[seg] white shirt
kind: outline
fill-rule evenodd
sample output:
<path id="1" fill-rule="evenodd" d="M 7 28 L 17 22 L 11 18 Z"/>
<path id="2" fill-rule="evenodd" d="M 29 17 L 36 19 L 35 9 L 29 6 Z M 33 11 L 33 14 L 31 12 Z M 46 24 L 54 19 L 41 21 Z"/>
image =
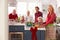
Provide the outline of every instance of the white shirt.
<path id="1" fill-rule="evenodd" d="M 31 16 L 26 16 L 26 22 L 33 22 L 33 17 Z"/>

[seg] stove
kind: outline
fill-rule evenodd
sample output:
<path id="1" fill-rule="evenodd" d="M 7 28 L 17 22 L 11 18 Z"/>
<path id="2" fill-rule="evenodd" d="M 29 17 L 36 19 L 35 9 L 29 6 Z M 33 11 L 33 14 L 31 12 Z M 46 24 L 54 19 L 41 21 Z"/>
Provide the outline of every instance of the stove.
<path id="1" fill-rule="evenodd" d="M 10 32 L 9 35 L 9 40 L 23 40 L 23 32 Z"/>

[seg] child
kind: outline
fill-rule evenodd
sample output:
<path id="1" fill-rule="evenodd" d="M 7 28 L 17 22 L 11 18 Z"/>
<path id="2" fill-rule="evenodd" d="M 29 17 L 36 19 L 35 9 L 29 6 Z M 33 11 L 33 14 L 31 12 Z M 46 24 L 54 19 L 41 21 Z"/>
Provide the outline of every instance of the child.
<path id="1" fill-rule="evenodd" d="M 22 23 L 26 22 L 25 21 L 24 15 L 23 17 L 22 15 L 21 22 Z"/>
<path id="2" fill-rule="evenodd" d="M 38 17 L 38 24 L 39 24 L 38 28 L 40 28 L 45 27 L 43 25 L 43 21 L 42 17 Z"/>
<path id="3" fill-rule="evenodd" d="M 37 33 L 37 27 L 34 26 L 30 28 L 30 30 L 32 34 L 32 40 L 37 40 L 37 36 L 36 31 Z"/>

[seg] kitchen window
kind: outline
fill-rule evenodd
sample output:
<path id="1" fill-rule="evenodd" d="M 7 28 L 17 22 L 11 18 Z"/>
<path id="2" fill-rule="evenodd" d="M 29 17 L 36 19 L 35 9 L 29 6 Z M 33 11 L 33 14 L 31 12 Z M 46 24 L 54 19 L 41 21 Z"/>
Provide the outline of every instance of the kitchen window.
<path id="1" fill-rule="evenodd" d="M 34 17 L 35 10 L 35 6 L 39 6 L 41 12 L 42 10 L 42 6 L 41 2 L 17 2 L 17 4 L 15 8 L 17 12 L 18 16 L 25 16 L 28 10 L 29 10 L 31 15 Z M 13 11 L 14 7 L 8 7 L 8 13 L 11 13 Z"/>

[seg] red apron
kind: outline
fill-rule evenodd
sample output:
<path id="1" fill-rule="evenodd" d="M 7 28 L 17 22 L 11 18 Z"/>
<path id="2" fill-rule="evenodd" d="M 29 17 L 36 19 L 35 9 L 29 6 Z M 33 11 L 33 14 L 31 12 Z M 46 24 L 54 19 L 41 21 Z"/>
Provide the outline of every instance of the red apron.
<path id="1" fill-rule="evenodd" d="M 37 28 L 38 27 L 32 28 L 32 26 L 30 30 L 32 33 L 32 40 L 37 40 L 37 34 L 36 36 Z"/>

